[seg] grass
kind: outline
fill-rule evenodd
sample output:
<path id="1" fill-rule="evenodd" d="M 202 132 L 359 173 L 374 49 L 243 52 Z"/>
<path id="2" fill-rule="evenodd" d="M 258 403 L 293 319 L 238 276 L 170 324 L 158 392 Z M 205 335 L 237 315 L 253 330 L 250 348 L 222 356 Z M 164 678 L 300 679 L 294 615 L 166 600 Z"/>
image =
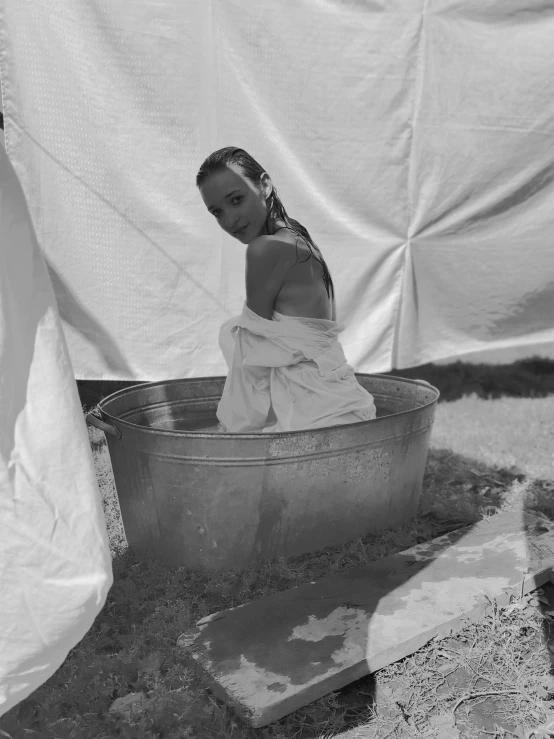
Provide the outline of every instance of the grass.
<path id="1" fill-rule="evenodd" d="M 461 633 L 441 641 L 434 640 L 414 654 L 308 706 L 263 729 L 249 729 L 207 691 L 184 665 L 175 644 L 180 634 L 204 615 L 386 556 L 496 512 L 523 509 L 554 521 L 554 433 L 550 419 L 554 418 L 554 363 L 550 363 L 550 373 L 543 372 L 545 395 L 535 373 L 521 381 L 521 363 L 515 363 L 511 380 L 507 369 L 498 370 L 504 392 L 514 392 L 514 397 L 484 397 L 483 382 L 491 376 L 477 366 L 473 374 L 459 364 L 436 369 L 438 379 L 420 369 L 405 371 L 449 388 L 451 401 L 438 404 L 418 516 L 404 526 L 309 555 L 265 564 L 257 569 L 207 576 L 138 559 L 127 549 L 103 435 L 90 428 L 90 438 L 102 492 L 113 557 L 114 582 L 105 607 L 84 639 L 75 647 L 53 677 L 0 720 L 0 736 L 81 739 L 254 739 L 355 738 L 457 739 L 462 736 L 539 738 L 538 728 L 554 720 L 554 684 L 548 642 L 554 639 L 554 622 L 539 611 L 532 598 L 514 599 L 509 607 L 500 609 L 492 602 L 487 617 L 479 624 L 469 623 Z M 127 718 L 109 712 L 114 700 L 130 693 L 144 694 L 142 709 Z M 475 717 L 485 704 L 495 709 L 494 720 L 481 716 L 479 734 Z M 460 390 L 460 376 L 471 394 Z"/>
<path id="2" fill-rule="evenodd" d="M 482 398 L 515 397 L 543 397 L 554 393 L 554 364 L 552 360 L 535 357 L 530 359 L 520 360 L 508 365 L 468 364 L 459 361 L 448 365 L 438 365 L 428 364 L 402 370 L 392 370 L 389 374 L 410 378 L 418 378 L 425 379 L 440 390 L 442 402 L 453 401 L 473 393 Z M 86 409 L 90 409 L 106 396 L 118 390 L 137 384 L 137 382 L 119 381 L 91 381 L 78 380 L 77 384 L 83 405 Z"/>

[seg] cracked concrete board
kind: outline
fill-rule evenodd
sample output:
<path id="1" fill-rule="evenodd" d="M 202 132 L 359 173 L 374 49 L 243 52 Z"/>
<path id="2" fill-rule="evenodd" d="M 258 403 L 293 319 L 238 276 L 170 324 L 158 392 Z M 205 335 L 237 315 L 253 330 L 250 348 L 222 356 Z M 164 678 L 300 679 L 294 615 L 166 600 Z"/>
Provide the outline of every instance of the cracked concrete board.
<path id="1" fill-rule="evenodd" d="M 547 581 L 554 563 L 554 533 L 543 519 L 522 512 L 499 514 L 387 558 L 230 609 L 210 615 L 180 637 L 178 645 L 184 649 L 184 656 L 216 694 L 238 712 L 252 727 L 264 726 L 321 697 L 416 651 L 436 635 L 440 638 L 462 629 L 469 619 L 480 618 L 487 605 L 487 597 L 507 604 L 511 593 L 529 592 Z"/>

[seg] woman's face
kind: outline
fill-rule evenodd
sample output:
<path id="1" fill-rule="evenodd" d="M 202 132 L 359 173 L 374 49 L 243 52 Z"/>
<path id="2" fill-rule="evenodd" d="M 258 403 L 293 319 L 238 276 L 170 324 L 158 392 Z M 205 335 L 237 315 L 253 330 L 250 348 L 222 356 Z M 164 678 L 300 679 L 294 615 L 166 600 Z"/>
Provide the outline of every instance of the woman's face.
<path id="1" fill-rule="evenodd" d="M 242 174 L 241 166 L 232 163 L 224 169 L 212 174 L 199 189 L 203 200 L 210 213 L 215 217 L 220 227 L 232 236 L 242 242 L 248 244 L 257 236 L 267 232 L 265 228 L 265 222 L 267 215 L 266 199 L 272 188 L 271 179 L 267 173 L 262 174 L 261 183 L 258 188 Z"/>

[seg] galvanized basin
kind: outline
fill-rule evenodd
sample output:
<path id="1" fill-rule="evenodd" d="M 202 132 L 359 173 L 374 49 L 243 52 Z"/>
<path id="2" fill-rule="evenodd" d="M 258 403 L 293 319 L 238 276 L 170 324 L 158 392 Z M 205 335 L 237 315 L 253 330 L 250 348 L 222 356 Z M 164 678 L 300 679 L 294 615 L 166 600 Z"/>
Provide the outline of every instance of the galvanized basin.
<path id="1" fill-rule="evenodd" d="M 128 545 L 143 556 L 159 556 L 170 564 L 207 572 L 246 567 L 281 556 L 288 557 L 347 542 L 364 535 L 397 526 L 417 513 L 430 436 L 439 391 L 424 381 L 382 375 L 356 374 L 358 381 L 374 396 L 378 417 L 373 420 L 312 430 L 269 434 L 219 434 L 196 429 L 217 424 L 216 411 L 226 377 L 208 377 L 140 384 L 114 393 L 98 403 L 100 418 L 90 413 L 86 420 L 105 431 Z"/>

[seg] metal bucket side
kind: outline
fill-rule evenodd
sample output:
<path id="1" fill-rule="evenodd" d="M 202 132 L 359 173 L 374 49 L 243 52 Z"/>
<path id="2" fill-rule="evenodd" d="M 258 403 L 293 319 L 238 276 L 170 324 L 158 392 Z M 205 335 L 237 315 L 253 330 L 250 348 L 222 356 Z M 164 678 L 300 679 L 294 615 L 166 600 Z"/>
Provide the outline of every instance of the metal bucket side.
<path id="1" fill-rule="evenodd" d="M 416 513 L 438 391 L 424 383 L 419 407 L 372 421 L 288 434 L 211 435 L 154 430 L 121 421 L 122 439 L 107 438 L 126 533 L 131 547 L 147 554 L 160 555 L 172 564 L 210 571 L 247 566 L 278 556 L 291 556 L 347 541 L 372 531 L 376 532 L 398 524 Z M 387 378 L 389 395 L 401 394 Z M 161 389 L 166 398 L 176 390 Z M 205 393 L 215 389 L 203 383 Z M 417 397 L 405 400 L 417 405 Z M 126 410 L 133 406 L 126 398 Z"/>
<path id="2" fill-rule="evenodd" d="M 98 406 L 104 420 L 145 427 L 154 433 L 166 431 L 172 432 L 197 433 L 194 429 L 180 428 L 179 423 L 182 413 L 200 415 L 211 421 L 218 421 L 215 414 L 225 383 L 225 377 L 207 377 L 145 383 L 120 390 L 103 399 Z M 435 403 L 440 395 L 438 390 L 424 381 L 385 375 L 356 373 L 357 381 L 375 396 L 378 417 L 411 411 L 415 408 Z M 293 431 L 286 434 L 301 434 L 305 431 Z M 222 440 L 222 436 L 218 434 L 208 434 Z M 256 437 L 262 434 L 243 434 L 250 437 Z M 315 433 L 320 429 L 312 429 L 308 433 Z M 282 432 L 275 436 L 284 436 Z M 160 421 L 159 427 L 155 421 Z"/>

